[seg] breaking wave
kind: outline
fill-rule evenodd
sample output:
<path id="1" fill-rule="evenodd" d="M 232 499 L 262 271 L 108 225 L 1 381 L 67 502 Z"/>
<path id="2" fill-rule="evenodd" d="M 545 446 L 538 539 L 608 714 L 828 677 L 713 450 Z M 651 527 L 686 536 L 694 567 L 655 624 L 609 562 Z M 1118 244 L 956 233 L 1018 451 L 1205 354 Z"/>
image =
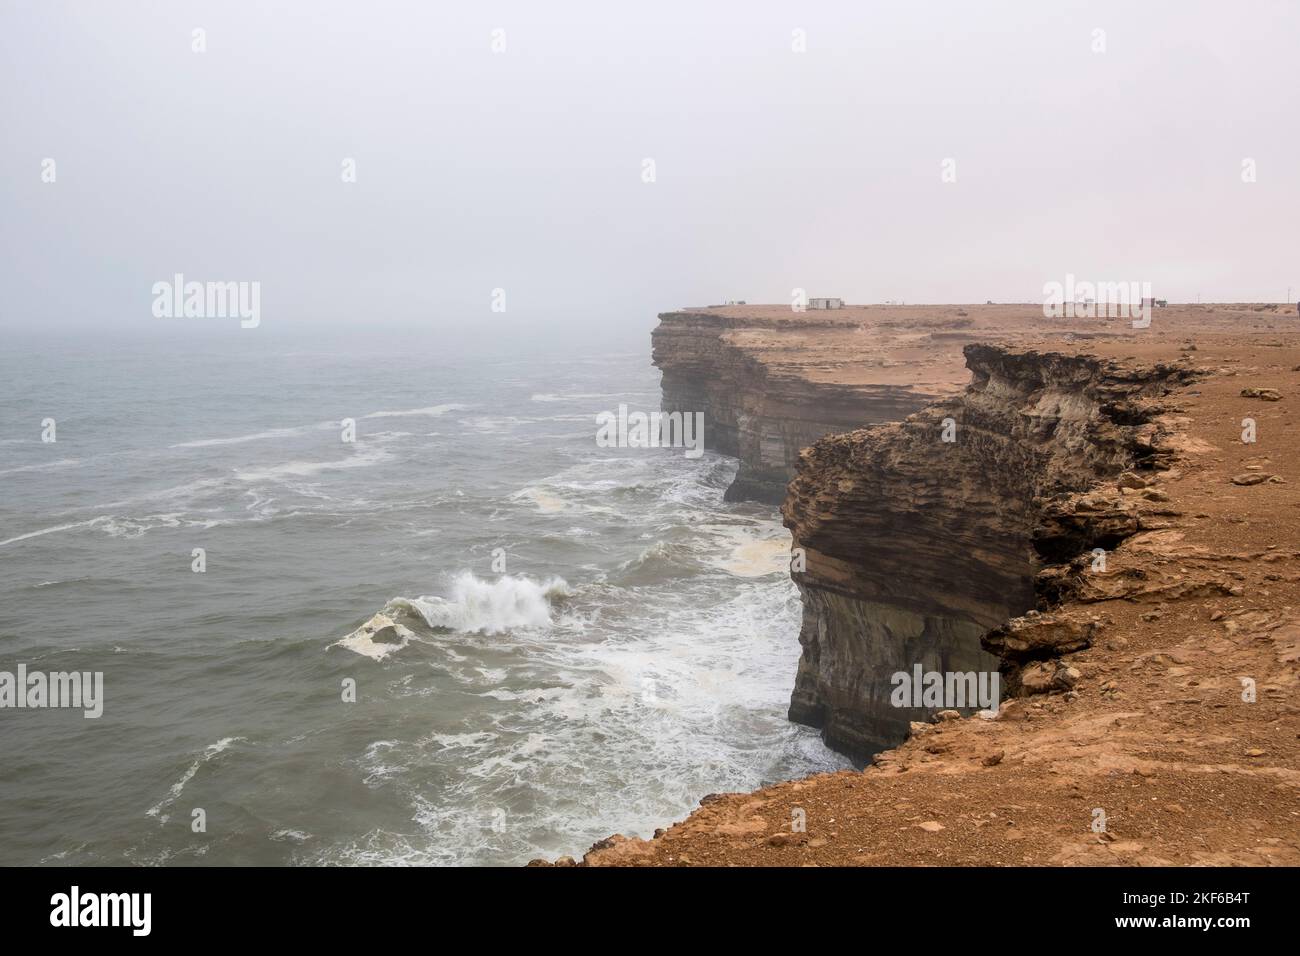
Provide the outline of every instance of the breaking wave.
<path id="1" fill-rule="evenodd" d="M 556 576 L 540 582 L 525 577 L 504 575 L 493 581 L 485 581 L 466 571 L 454 579 L 450 597 L 424 596 L 409 599 L 399 597 L 390 602 L 390 607 L 410 609 L 417 613 L 430 628 L 467 633 L 497 634 L 518 627 L 550 627 L 552 604 L 569 595 L 568 584 Z"/>
<path id="2" fill-rule="evenodd" d="M 416 636 L 407 625 L 417 626 L 421 623 L 432 630 L 494 635 L 518 628 L 550 628 L 552 606 L 569 595 L 568 584 L 557 576 L 540 582 L 525 577 L 504 575 L 493 581 L 485 581 L 467 571 L 453 579 L 450 597 L 422 596 L 414 598 L 396 597 L 358 629 L 332 644 L 378 661 L 407 646 Z"/>

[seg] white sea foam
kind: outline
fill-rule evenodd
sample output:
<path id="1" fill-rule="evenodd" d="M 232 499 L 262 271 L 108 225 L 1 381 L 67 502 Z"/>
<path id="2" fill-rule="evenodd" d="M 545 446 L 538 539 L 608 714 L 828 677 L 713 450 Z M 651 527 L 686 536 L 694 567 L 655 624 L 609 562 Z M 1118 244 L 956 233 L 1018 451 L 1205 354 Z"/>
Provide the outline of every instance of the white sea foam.
<path id="1" fill-rule="evenodd" d="M 448 749 L 466 748 L 479 749 L 492 745 L 498 738 L 498 734 L 487 731 L 480 731 L 453 734 L 443 733 L 435 733 L 430 735 L 427 740 Z"/>
<path id="2" fill-rule="evenodd" d="M 800 610 L 793 584 L 783 575 L 726 584 L 720 592 L 707 578 L 695 577 L 629 598 L 629 590 L 581 587 L 565 603 L 603 617 L 592 641 L 577 615 L 551 607 L 551 625 L 538 640 L 516 630 L 506 641 L 462 641 L 471 658 L 461 675 L 490 712 L 472 721 L 447 720 L 422 739 L 383 740 L 367 748 L 360 765 L 367 785 L 393 788 L 404 795 L 423 836 L 414 839 L 377 828 L 333 845 L 317 847 L 304 859 L 329 863 L 430 864 L 512 860 L 569 853 L 613 831 L 649 836 L 649 829 L 687 813 L 704 791 L 752 789 L 764 781 L 792 773 L 841 768 L 848 762 L 826 751 L 814 732 L 789 724 L 784 717 L 798 645 L 789 636 L 797 631 Z M 730 536 L 707 534 L 700 549 L 727 553 Z M 510 654 L 509 683 L 497 683 L 502 652 Z M 740 531 L 765 538 L 768 523 L 739 524 Z M 578 789 L 584 796 L 581 813 L 575 814 L 568 796 Z M 641 613 L 648 601 L 655 601 L 653 614 Z M 711 580 L 726 581 L 729 576 L 713 572 Z"/>
<path id="3" fill-rule="evenodd" d="M 485 434 L 492 434 L 505 429 L 512 429 L 522 425 L 531 425 L 549 421 L 555 421 L 565 419 L 588 421 L 588 416 L 567 416 L 531 417 L 507 415 L 494 417 L 481 415 L 459 420 L 459 424 Z M 573 438 L 572 434 L 562 437 Z"/>
<path id="4" fill-rule="evenodd" d="M 414 433 L 403 431 L 381 431 L 379 432 L 371 432 L 367 433 L 366 438 L 373 440 L 382 440 L 389 441 L 402 438 L 412 437 Z"/>
<path id="5" fill-rule="evenodd" d="M 19 535 L 0 541 L 0 547 L 21 541 L 49 534 L 77 528 L 92 526 L 98 519 L 63 524 Z"/>
<path id="6" fill-rule="evenodd" d="M 197 448 L 238 444 L 269 439 L 290 437 L 303 434 L 309 431 L 334 426 L 335 423 L 328 422 L 310 426 L 291 427 L 270 429 L 244 435 L 224 438 L 204 439 L 174 444 L 168 447 L 175 449 Z"/>
<path id="7" fill-rule="evenodd" d="M 236 479 L 246 482 L 268 480 L 274 481 L 292 478 L 310 477 L 327 471 L 369 467 L 392 459 L 392 454 L 381 447 L 364 448 L 347 458 L 330 461 L 292 461 L 268 467 L 240 470 L 235 470 L 234 475 Z"/>
<path id="8" fill-rule="evenodd" d="M 327 421 L 309 425 L 268 429 L 243 435 L 228 437 L 196 440 L 174 444 L 168 447 L 174 449 L 185 449 L 232 445 L 272 439 L 282 439 L 307 434 L 313 431 L 339 428 L 339 421 Z M 464 409 L 471 406 L 456 404 L 446 404 L 405 410 L 378 411 L 363 415 L 362 419 L 374 419 L 392 417 L 423 416 L 438 417 L 450 411 Z"/>
<path id="9" fill-rule="evenodd" d="M 82 521 L 62 524 L 30 532 L 0 541 L 0 547 L 53 533 L 84 528 L 102 530 L 111 537 L 136 538 L 156 527 L 178 527 L 183 523 L 177 513 L 149 515 L 136 519 L 115 515 L 101 515 Z"/>
<path id="10" fill-rule="evenodd" d="M 604 398 L 609 397 L 600 393 L 578 393 L 566 394 L 538 393 L 531 396 L 531 401 L 538 402 L 557 402 L 575 400 L 587 400 Z"/>
<path id="11" fill-rule="evenodd" d="M 376 614 L 359 628 L 334 644 L 375 660 L 382 660 L 392 653 L 406 646 L 414 636 L 410 630 L 395 621 L 384 612 Z"/>
<path id="12" fill-rule="evenodd" d="M 568 506 L 564 500 L 549 492 L 537 487 L 527 487 L 511 496 L 511 500 L 524 500 L 532 502 L 539 512 L 543 514 L 553 514 L 565 511 Z"/>
<path id="13" fill-rule="evenodd" d="M 398 598 L 389 604 L 408 607 L 418 613 L 430 627 L 466 633 L 497 634 L 514 628 L 527 627 L 545 628 L 551 625 L 552 602 L 568 594 L 568 584 L 560 578 L 552 578 L 539 582 L 526 577 L 505 575 L 493 581 L 482 580 L 465 571 L 454 579 L 450 598 L 423 596 L 411 599 Z"/>
<path id="14" fill-rule="evenodd" d="M 696 530 L 702 535 L 707 535 L 714 539 L 704 555 L 706 563 L 739 577 L 759 577 L 775 574 L 787 574 L 789 570 L 791 541 L 789 534 L 775 522 L 758 522 L 753 525 L 699 525 Z M 718 543 L 729 553 L 719 553 Z"/>
<path id="15" fill-rule="evenodd" d="M 399 417 L 418 416 L 439 417 L 451 411 L 467 409 L 472 406 L 453 403 L 404 410 L 384 411 L 372 412 L 362 417 L 366 419 L 370 419 L 390 417 Z"/>
<path id="16" fill-rule="evenodd" d="M 166 823 L 169 817 L 161 812 L 179 797 L 186 786 L 204 764 L 224 751 L 235 742 L 245 741 L 244 737 L 227 737 L 207 746 L 202 753 L 170 788 L 168 794 L 157 804 L 146 812 L 147 816 L 158 818 L 161 823 Z"/>
<path id="17" fill-rule="evenodd" d="M 0 475 L 4 475 L 66 467 L 82 463 L 80 459 L 64 458 L 52 461 L 37 463 L 0 470 Z"/>
<path id="18" fill-rule="evenodd" d="M 123 508 L 140 503 L 160 500 L 166 502 L 184 505 L 198 498 L 218 494 L 228 489 L 230 482 L 228 478 L 206 478 L 191 481 L 164 489 L 144 493 L 91 506 L 87 510 L 102 510 Z"/>

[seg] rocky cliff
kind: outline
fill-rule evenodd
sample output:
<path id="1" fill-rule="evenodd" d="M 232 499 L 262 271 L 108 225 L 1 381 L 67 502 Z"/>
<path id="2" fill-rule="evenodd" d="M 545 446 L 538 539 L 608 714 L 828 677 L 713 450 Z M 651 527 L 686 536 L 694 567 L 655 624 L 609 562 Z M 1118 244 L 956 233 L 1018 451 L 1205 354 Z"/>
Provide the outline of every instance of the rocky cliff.
<path id="1" fill-rule="evenodd" d="M 653 363 L 662 370 L 662 406 L 665 411 L 705 412 L 705 447 L 739 458 L 740 466 L 726 499 L 781 503 L 800 451 L 825 434 L 846 431 L 869 423 L 899 420 L 958 386 L 946 378 L 919 382 L 897 374 L 900 362 L 882 357 L 869 346 L 890 342 L 894 336 L 859 323 L 853 311 L 833 318 L 756 313 L 734 316 L 701 310 L 664 313 L 652 335 Z M 855 347 L 846 353 L 845 340 Z"/>
<path id="2" fill-rule="evenodd" d="M 1087 356 L 969 344 L 964 350 L 973 380 L 964 393 L 928 407 L 903 421 L 824 438 L 803 453 L 782 509 L 806 568 L 793 574 L 803 597 L 802 652 L 789 712 L 792 720 L 820 727 L 829 746 L 864 759 L 905 739 L 912 721 L 924 720 L 943 707 L 892 707 L 890 676 L 897 672 L 991 672 L 1004 663 L 986 648 L 1006 653 L 1007 643 L 981 646 L 984 635 L 1036 606 L 1035 577 L 1045 563 L 1065 561 L 1094 548 L 1108 549 L 1142 525 L 1125 500 L 1090 503 L 1074 494 L 1132 468 L 1141 472 L 1165 466 L 1159 397 L 1192 376 L 1185 363 L 1125 364 Z M 1015 646 L 1024 664 L 1036 657 L 1024 636 Z M 1084 639 L 1051 631 L 1038 644 Z M 1010 687 L 1016 689 L 1020 668 L 1007 667 Z"/>
<path id="3" fill-rule="evenodd" d="M 1300 450 L 1288 406 L 1300 392 L 1300 333 L 1255 306 L 1170 306 L 1141 335 L 1116 322 L 1073 333 L 1044 327 L 1039 308 L 964 306 L 978 326 L 1028 329 L 1014 348 L 973 348 L 966 392 L 899 425 L 875 427 L 819 441 L 802 460 L 785 512 L 808 566 L 797 578 L 805 597 L 804 650 L 792 712 L 827 728 L 831 742 L 864 755 L 885 741 L 907 740 L 877 754 L 866 768 L 778 783 L 750 793 L 708 794 L 690 816 L 644 840 L 616 835 L 591 847 L 581 865 L 1247 865 L 1300 863 L 1295 821 L 1300 790 L 1300 549 Z M 927 652 L 938 667 L 998 661 L 1008 693 L 992 720 L 945 713 L 906 726 L 871 697 L 873 667 L 893 668 Z M 950 320 L 953 309 L 874 307 L 883 338 L 897 320 L 941 349 L 958 332 L 922 329 L 928 319 Z M 807 377 L 831 363 L 823 343 L 840 332 L 809 331 Z M 955 442 L 942 443 L 943 418 L 953 419 Z"/>

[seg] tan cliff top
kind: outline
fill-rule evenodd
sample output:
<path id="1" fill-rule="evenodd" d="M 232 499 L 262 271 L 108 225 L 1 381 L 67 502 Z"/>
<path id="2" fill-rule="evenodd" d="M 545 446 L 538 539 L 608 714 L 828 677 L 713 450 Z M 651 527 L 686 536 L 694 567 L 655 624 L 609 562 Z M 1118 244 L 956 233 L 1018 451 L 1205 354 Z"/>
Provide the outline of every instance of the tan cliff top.
<path id="1" fill-rule="evenodd" d="M 1041 303 L 994 305 L 848 305 L 841 309 L 794 312 L 789 305 L 760 305 L 691 307 L 664 313 L 660 317 L 696 317 L 705 322 L 716 321 L 727 326 L 726 341 L 759 359 L 771 372 L 799 377 L 818 384 L 858 386 L 883 385 L 905 387 L 937 395 L 959 391 L 969 380 L 961 347 L 972 342 L 1004 342 L 1042 349 L 1087 343 L 1092 351 L 1107 343 L 1131 343 L 1140 350 L 1155 348 L 1173 352 L 1190 337 L 1212 334 L 1262 334 L 1300 329 L 1294 305 L 1258 304 L 1192 304 L 1153 309 L 1150 328 L 1134 329 L 1130 317 L 1046 318 Z"/>

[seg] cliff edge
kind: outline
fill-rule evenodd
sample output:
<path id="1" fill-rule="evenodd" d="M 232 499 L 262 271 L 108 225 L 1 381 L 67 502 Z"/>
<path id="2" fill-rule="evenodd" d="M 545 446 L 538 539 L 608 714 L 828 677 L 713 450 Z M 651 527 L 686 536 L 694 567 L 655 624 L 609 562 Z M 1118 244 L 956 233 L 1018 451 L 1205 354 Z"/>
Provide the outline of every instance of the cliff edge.
<path id="1" fill-rule="evenodd" d="M 726 498 L 780 504 L 801 450 L 824 435 L 850 430 L 872 422 L 897 421 L 961 387 L 965 377 L 956 363 L 969 318 L 952 313 L 909 320 L 888 311 L 861 308 L 798 315 L 776 306 L 663 312 L 652 335 L 653 362 L 662 372 L 662 406 L 665 411 L 705 412 L 705 447 L 739 458 L 740 467 Z M 939 348 L 925 349 L 935 331 L 958 333 Z"/>

